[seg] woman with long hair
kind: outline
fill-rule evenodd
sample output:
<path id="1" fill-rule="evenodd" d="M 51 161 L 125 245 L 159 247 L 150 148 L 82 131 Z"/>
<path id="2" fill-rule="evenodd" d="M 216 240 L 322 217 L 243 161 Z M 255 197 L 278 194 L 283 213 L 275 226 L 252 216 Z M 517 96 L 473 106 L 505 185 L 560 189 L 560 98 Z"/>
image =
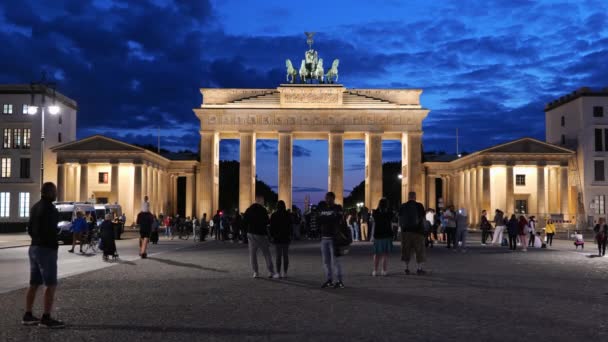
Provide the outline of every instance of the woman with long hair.
<path id="1" fill-rule="evenodd" d="M 554 224 L 553 220 L 549 219 L 546 224 L 545 231 L 547 242 L 547 246 L 552 246 L 553 236 L 554 236 L 556 232 L 555 223 Z"/>
<path id="2" fill-rule="evenodd" d="M 383 276 L 387 276 L 387 262 L 389 254 L 392 250 L 392 243 L 393 239 L 392 224 L 393 213 L 388 205 L 388 201 L 385 197 L 379 200 L 377 209 L 373 213 L 373 218 L 375 223 L 373 231 L 373 258 L 374 268 L 371 276 L 376 276 L 378 273 L 378 267 L 381 262 L 382 264 L 382 270 L 380 274 Z"/>
<path id="3" fill-rule="evenodd" d="M 526 252 L 527 251 L 528 243 L 528 239 L 529 229 L 528 222 L 524 216 L 520 214 L 518 225 L 518 232 L 519 238 L 521 245 L 523 251 Z"/>
<path id="4" fill-rule="evenodd" d="M 518 220 L 517 219 L 515 214 L 513 214 L 510 218 L 506 225 L 507 227 L 508 236 L 509 244 L 509 248 L 511 251 L 515 251 L 517 246 L 517 236 L 519 232 Z"/>

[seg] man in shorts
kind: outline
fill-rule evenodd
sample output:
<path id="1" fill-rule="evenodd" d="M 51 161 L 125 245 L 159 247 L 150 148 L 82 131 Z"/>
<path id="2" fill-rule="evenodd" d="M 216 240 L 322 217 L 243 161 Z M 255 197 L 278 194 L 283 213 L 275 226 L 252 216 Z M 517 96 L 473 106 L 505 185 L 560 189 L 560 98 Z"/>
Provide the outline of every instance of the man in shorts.
<path id="1" fill-rule="evenodd" d="M 409 201 L 400 205 L 399 212 L 399 222 L 402 232 L 402 260 L 406 263 L 405 273 L 410 275 L 409 265 L 411 254 L 415 253 L 417 265 L 417 275 L 423 275 L 426 273 L 423 269 L 423 265 L 425 261 L 425 248 L 424 244 L 425 240 L 424 227 L 425 212 L 424 207 L 421 203 L 416 202 L 416 192 L 410 192 L 408 196 Z"/>
<path id="2" fill-rule="evenodd" d="M 22 324 L 29 326 L 35 325 L 48 328 L 62 328 L 66 325 L 62 322 L 51 318 L 50 314 L 52 309 L 57 283 L 57 264 L 58 246 L 56 229 L 59 219 L 59 214 L 53 203 L 56 199 L 57 191 L 55 184 L 49 182 L 42 185 L 41 192 L 41 199 L 31 208 L 28 226 L 28 232 L 31 237 L 31 245 L 28 252 L 30 264 L 30 285 L 26 294 L 26 304 L 25 313 L 22 319 Z M 39 319 L 32 314 L 33 306 L 39 285 L 44 285 L 44 309 L 42 317 Z"/>

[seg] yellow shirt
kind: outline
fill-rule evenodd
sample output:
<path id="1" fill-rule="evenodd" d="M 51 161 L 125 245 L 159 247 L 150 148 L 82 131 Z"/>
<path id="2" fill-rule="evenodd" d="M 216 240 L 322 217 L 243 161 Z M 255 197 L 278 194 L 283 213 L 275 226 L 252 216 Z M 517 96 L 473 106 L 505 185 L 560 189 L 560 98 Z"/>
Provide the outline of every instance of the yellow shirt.
<path id="1" fill-rule="evenodd" d="M 548 234 L 554 234 L 556 233 L 555 224 L 553 223 L 548 223 L 546 224 L 545 233 Z"/>

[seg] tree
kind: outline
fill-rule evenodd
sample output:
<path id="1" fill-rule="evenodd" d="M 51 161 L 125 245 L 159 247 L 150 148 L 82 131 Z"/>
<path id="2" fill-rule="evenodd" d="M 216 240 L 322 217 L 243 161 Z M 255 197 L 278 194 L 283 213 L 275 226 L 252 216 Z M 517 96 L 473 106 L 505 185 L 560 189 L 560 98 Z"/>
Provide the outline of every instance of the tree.
<path id="1" fill-rule="evenodd" d="M 219 200 L 219 208 L 227 212 L 232 212 L 239 207 L 239 167 L 240 163 L 237 161 L 220 161 L 219 170 L 219 185 L 220 189 Z M 262 195 L 264 198 L 267 206 L 274 209 L 278 200 L 278 194 L 271 189 L 268 185 L 256 177 L 256 195 Z"/>
<path id="2" fill-rule="evenodd" d="M 401 172 L 401 161 L 397 162 L 388 162 L 382 164 L 383 197 L 387 198 L 391 207 L 396 208 L 401 204 L 401 181 L 398 176 Z M 365 181 L 362 181 L 359 185 L 355 186 L 349 195 L 344 200 L 344 208 L 355 208 L 357 203 L 365 201 Z M 378 203 L 372 203 L 372 209 L 376 207 Z"/>

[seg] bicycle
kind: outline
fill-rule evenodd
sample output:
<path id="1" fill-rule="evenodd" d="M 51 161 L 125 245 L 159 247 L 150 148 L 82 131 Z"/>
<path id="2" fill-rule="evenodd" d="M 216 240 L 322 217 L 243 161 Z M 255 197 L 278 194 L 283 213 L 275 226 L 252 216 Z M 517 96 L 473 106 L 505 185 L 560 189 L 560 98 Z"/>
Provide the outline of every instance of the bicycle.
<path id="1" fill-rule="evenodd" d="M 95 253 L 99 252 L 99 244 L 100 240 L 99 235 L 99 229 L 97 228 L 92 228 L 87 234 L 86 242 L 85 243 L 83 248 L 85 255 L 89 250 Z"/>

